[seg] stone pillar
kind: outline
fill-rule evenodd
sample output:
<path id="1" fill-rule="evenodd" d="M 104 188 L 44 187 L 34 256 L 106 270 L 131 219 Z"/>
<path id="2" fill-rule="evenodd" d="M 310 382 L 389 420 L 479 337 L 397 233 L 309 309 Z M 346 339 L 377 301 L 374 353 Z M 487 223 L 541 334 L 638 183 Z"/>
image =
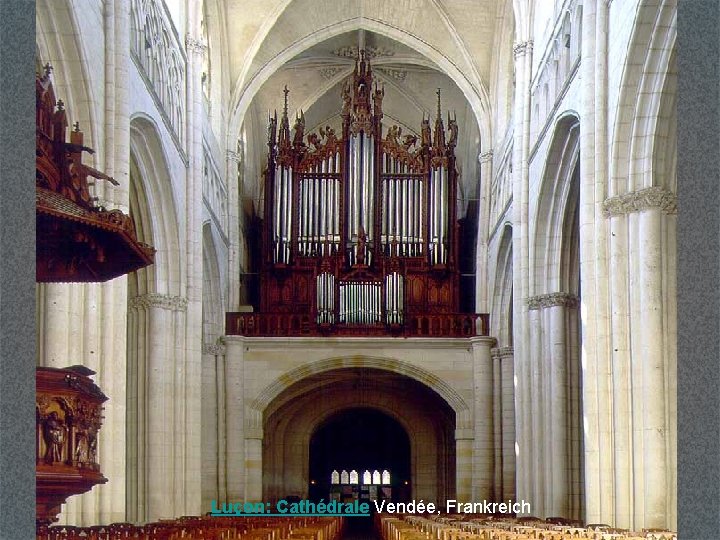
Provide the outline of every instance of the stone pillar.
<path id="1" fill-rule="evenodd" d="M 480 188 L 478 211 L 478 226 L 475 269 L 476 277 L 476 313 L 489 313 L 489 304 L 488 300 L 489 290 L 487 271 L 490 198 L 490 193 L 492 181 L 493 157 L 493 150 L 488 150 L 477 156 L 480 164 Z"/>
<path id="2" fill-rule="evenodd" d="M 224 453 L 225 449 L 224 440 L 225 429 L 224 422 L 224 368 L 225 346 L 220 344 L 204 345 L 202 360 L 202 390 L 203 394 L 202 405 L 202 440 L 203 448 L 202 471 L 202 509 L 209 509 L 212 500 L 226 500 L 224 481 L 224 475 L 220 476 L 219 471 L 224 471 Z"/>
<path id="3" fill-rule="evenodd" d="M 513 321 L 517 384 L 516 403 L 517 497 L 530 501 L 533 499 L 532 484 L 533 459 L 531 446 L 532 438 L 531 424 L 532 410 L 530 395 L 531 382 L 530 359 L 527 346 L 530 340 L 527 306 L 525 300 L 529 295 L 529 178 L 528 169 L 530 110 L 530 90 L 533 41 L 526 41 L 516 44 L 513 50 L 515 61 L 515 86 L 513 150 L 513 288 L 515 292 L 513 296 Z"/>
<path id="4" fill-rule="evenodd" d="M 473 482 L 473 451 L 474 439 L 472 430 L 464 429 L 457 429 L 455 434 L 456 446 L 456 499 L 460 501 L 471 501 L 473 496 L 472 488 Z"/>
<path id="5" fill-rule="evenodd" d="M 245 449 L 245 416 L 244 389 L 244 358 L 245 342 L 244 338 L 236 336 L 226 336 L 224 340 L 226 345 L 226 373 L 225 377 L 226 415 L 226 469 L 225 473 L 227 488 L 227 500 L 232 501 L 240 501 L 245 500 L 245 479 L 246 471 L 245 462 L 246 458 Z"/>
<path id="6" fill-rule="evenodd" d="M 473 357 L 474 405 L 473 415 L 474 432 L 472 496 L 474 501 L 492 500 L 493 494 L 494 468 L 494 437 L 493 414 L 493 365 L 490 350 L 494 342 L 494 338 L 484 337 L 471 338 Z"/>
<path id="7" fill-rule="evenodd" d="M 242 165 L 243 149 L 240 141 L 237 142 L 237 151 L 228 149 L 226 163 L 226 183 L 228 190 L 228 235 L 229 239 L 228 264 L 229 287 L 228 304 L 228 311 L 238 311 L 240 304 L 240 279 L 241 257 L 240 218 L 242 211 L 242 202 L 240 196 L 239 169 Z"/>
<path id="8" fill-rule="evenodd" d="M 134 506 L 128 512 L 136 522 L 175 518 L 183 509 L 182 503 L 175 494 L 177 486 L 182 484 L 183 469 L 178 470 L 176 461 L 185 459 L 183 440 L 181 434 L 186 424 L 184 419 L 182 387 L 178 378 L 178 364 L 182 364 L 182 357 L 177 354 L 177 343 L 184 341 L 185 314 L 188 303 L 184 297 L 151 293 L 130 299 L 129 307 L 135 312 L 132 318 L 142 330 L 144 345 L 136 351 L 138 364 L 133 374 L 138 380 L 136 403 L 137 417 L 136 466 L 138 470 L 135 493 L 131 493 L 130 499 Z"/>
<path id="9" fill-rule="evenodd" d="M 497 355 L 500 361 L 501 397 L 501 425 L 502 471 L 502 500 L 516 500 L 516 466 L 515 443 L 515 389 L 512 347 L 497 348 Z"/>
<path id="10" fill-rule="evenodd" d="M 257 428 L 250 430 L 246 428 L 245 449 L 245 469 L 246 473 L 245 480 L 245 500 L 252 502 L 261 502 L 263 497 L 262 490 L 262 430 Z"/>
<path id="11" fill-rule="evenodd" d="M 502 422 L 502 386 L 500 363 L 500 359 L 497 348 L 492 348 L 491 353 L 493 368 L 493 422 L 494 430 L 493 434 L 494 446 L 494 483 L 493 498 L 496 501 L 502 501 L 503 497 L 502 493 L 503 487 L 503 472 L 502 431 L 503 427 Z"/>
<path id="12" fill-rule="evenodd" d="M 183 471 L 182 484 L 182 514 L 193 515 L 202 513 L 201 465 L 202 457 L 201 432 L 201 401 L 202 291 L 203 276 L 202 267 L 202 206 L 203 160 L 202 134 L 203 122 L 202 65 L 205 46 L 200 39 L 200 20 L 198 10 L 188 10 L 188 33 L 185 40 L 187 58 L 186 81 L 186 140 L 189 165 L 187 169 L 185 206 L 187 219 L 185 224 L 186 238 L 186 285 L 188 304 L 185 342 L 181 345 L 185 350 L 185 364 L 183 372 L 183 406 L 187 420 L 183 444 L 185 450 L 184 461 L 175 463 L 179 470 Z"/>
<path id="13" fill-rule="evenodd" d="M 613 254 L 628 260 L 629 278 L 612 274 L 613 296 L 629 297 L 629 309 L 613 316 L 620 320 L 613 325 L 626 327 L 621 335 L 629 345 L 622 358 L 632 358 L 633 362 L 621 363 L 613 381 L 615 394 L 626 396 L 613 411 L 613 421 L 624 428 L 615 444 L 615 454 L 625 458 L 616 478 L 626 469 L 628 478 L 616 493 L 624 498 L 616 501 L 618 512 L 623 504 L 632 505 L 631 510 L 619 515 L 634 528 L 669 528 L 676 524 L 676 510 L 673 497 L 676 460 L 673 450 L 676 425 L 673 414 L 676 406 L 676 397 L 673 389 L 675 349 L 667 345 L 676 339 L 675 316 L 669 296 L 675 293 L 673 270 L 668 260 L 674 257 L 674 244 L 667 245 L 677 205 L 675 195 L 662 187 L 651 187 L 609 198 L 604 203 L 604 214 L 610 219 L 614 245 Z"/>

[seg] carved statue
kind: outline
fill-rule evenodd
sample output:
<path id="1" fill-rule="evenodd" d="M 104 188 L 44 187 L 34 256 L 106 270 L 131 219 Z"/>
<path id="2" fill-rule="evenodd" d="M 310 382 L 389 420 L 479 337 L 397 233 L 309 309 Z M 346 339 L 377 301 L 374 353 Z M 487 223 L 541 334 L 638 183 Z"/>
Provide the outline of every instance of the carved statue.
<path id="1" fill-rule="evenodd" d="M 301 111 L 299 117 L 297 117 L 294 126 L 295 131 L 293 141 L 293 146 L 299 147 L 304 145 L 303 140 L 304 136 L 305 120 L 303 111 Z"/>
<path id="2" fill-rule="evenodd" d="M 76 435 L 76 445 L 73 459 L 77 462 L 82 463 L 86 463 L 88 460 L 88 445 L 87 436 L 84 431 L 78 431 Z"/>
<path id="3" fill-rule="evenodd" d="M 308 135 L 307 140 L 308 138 L 308 143 L 313 146 L 313 151 L 315 151 L 319 148 L 320 144 L 320 138 L 316 133 L 312 133 Z"/>
<path id="4" fill-rule="evenodd" d="M 65 434 L 66 428 L 60 419 L 56 411 L 52 411 L 44 422 L 43 431 L 44 438 L 47 448 L 45 455 L 45 461 L 50 464 L 57 462 L 62 460 L 62 447 L 65 441 Z"/>
<path id="5" fill-rule="evenodd" d="M 423 116 L 421 127 L 421 145 L 424 147 L 431 147 L 431 130 L 429 120 L 430 119 Z"/>
<path id="6" fill-rule="evenodd" d="M 410 148 L 414 146 L 417 142 L 417 136 L 412 134 L 408 134 L 403 137 L 403 141 L 402 145 L 404 149 L 409 151 Z"/>
<path id="7" fill-rule="evenodd" d="M 447 145 L 450 147 L 455 147 L 457 142 L 458 134 L 458 127 L 456 117 L 451 119 L 450 119 L 448 113 L 448 127 L 450 135 Z"/>
<path id="8" fill-rule="evenodd" d="M 351 110 L 351 95 L 350 91 L 349 82 L 345 84 L 343 89 L 342 96 L 343 101 L 342 114 L 346 115 L 350 114 Z"/>
<path id="9" fill-rule="evenodd" d="M 386 142 L 397 145 L 399 144 L 398 139 L 401 135 L 403 129 L 398 126 L 394 125 L 388 129 L 386 137 Z"/>

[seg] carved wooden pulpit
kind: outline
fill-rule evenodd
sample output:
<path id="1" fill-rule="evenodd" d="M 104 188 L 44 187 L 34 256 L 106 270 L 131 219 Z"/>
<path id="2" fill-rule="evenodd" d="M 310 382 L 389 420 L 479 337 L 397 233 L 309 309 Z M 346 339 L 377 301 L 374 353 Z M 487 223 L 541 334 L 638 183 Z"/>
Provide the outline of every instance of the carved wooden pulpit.
<path id="1" fill-rule="evenodd" d="M 119 209 L 108 209 L 98 204 L 91 194 L 88 176 L 116 184 L 115 180 L 81 161 L 83 152 L 94 152 L 83 144 L 83 135 L 77 123 L 72 131 L 70 141 L 66 141 L 67 115 L 62 101 L 56 100 L 50 78 L 51 66 L 36 78 L 36 281 L 41 282 L 94 282 L 105 281 L 152 264 L 155 250 L 137 240 L 133 220 Z M 68 368 L 36 368 L 36 522 L 40 530 L 56 520 L 62 505 L 68 497 L 88 491 L 95 485 L 108 482 L 101 473 L 97 455 L 98 435 L 101 425 L 103 403 L 108 399 L 89 377 L 95 373 L 82 365 Z"/>

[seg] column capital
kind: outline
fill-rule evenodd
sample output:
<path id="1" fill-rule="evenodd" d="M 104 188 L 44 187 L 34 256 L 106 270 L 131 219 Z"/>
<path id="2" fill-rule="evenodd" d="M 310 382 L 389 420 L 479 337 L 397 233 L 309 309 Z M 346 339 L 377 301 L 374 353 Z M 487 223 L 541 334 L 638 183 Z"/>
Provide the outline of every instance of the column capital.
<path id="1" fill-rule="evenodd" d="M 493 155 L 493 150 L 491 149 L 478 155 L 478 160 L 480 164 L 486 163 L 492 161 Z"/>
<path id="2" fill-rule="evenodd" d="M 513 53 L 515 58 L 526 55 L 531 53 L 533 49 L 533 40 L 527 40 L 527 41 L 516 43 L 513 47 Z"/>
<path id="3" fill-rule="evenodd" d="M 496 358 L 501 360 L 505 358 L 512 358 L 514 354 L 514 347 L 501 347 L 499 348 L 491 348 L 491 354 L 492 358 Z"/>
<path id="4" fill-rule="evenodd" d="M 578 306 L 578 297 L 573 294 L 562 292 L 557 292 L 548 294 L 534 296 L 527 299 L 528 310 L 536 310 L 550 307 L 559 306 L 574 308 Z"/>
<path id="5" fill-rule="evenodd" d="M 215 356 L 220 356 L 225 355 L 226 349 L 223 343 L 218 343 L 216 344 L 205 344 L 202 349 L 202 353 Z"/>
<path id="6" fill-rule="evenodd" d="M 657 186 L 653 186 L 606 199 L 603 203 L 603 213 L 605 217 L 612 217 L 655 208 L 658 208 L 667 214 L 677 214 L 677 196 L 673 193 L 665 188 Z"/>
<path id="7" fill-rule="evenodd" d="M 202 39 L 195 38 L 189 34 L 186 35 L 185 43 L 187 52 L 192 52 L 198 54 L 203 54 L 207 48 L 207 46 Z"/>
<path id="8" fill-rule="evenodd" d="M 175 311 L 186 311 L 188 303 L 188 298 L 166 294 L 152 293 L 148 293 L 130 299 L 129 306 L 131 309 L 135 309 L 157 307 L 168 310 Z"/>

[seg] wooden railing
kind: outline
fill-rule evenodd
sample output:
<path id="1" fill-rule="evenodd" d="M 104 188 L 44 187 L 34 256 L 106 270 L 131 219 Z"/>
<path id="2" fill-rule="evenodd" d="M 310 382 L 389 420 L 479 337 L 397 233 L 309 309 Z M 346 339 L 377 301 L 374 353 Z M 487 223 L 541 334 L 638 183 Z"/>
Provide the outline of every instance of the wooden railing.
<path id="1" fill-rule="evenodd" d="M 226 314 L 226 335 L 237 335 L 251 337 L 319 337 L 323 336 L 352 337 L 380 337 L 384 336 L 438 338 L 465 338 L 488 335 L 489 327 L 489 314 L 472 314 L 458 313 L 417 315 L 407 316 L 405 325 L 387 325 L 383 324 L 361 325 L 357 324 L 349 325 L 343 324 L 323 325 L 315 323 L 315 317 L 308 314 L 231 312 Z"/>

